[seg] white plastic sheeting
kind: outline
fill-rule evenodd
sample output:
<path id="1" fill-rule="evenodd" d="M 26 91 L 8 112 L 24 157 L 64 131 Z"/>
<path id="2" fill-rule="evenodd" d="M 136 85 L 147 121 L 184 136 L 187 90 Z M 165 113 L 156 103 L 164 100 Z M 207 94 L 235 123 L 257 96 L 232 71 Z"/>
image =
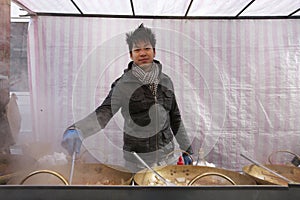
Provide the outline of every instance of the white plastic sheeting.
<path id="1" fill-rule="evenodd" d="M 141 23 L 154 29 L 157 36 L 156 58 L 162 62 L 164 71 L 173 79 L 179 104 L 187 131 L 194 142 L 196 156 L 199 148 L 203 149 L 207 159 L 219 167 L 238 170 L 249 162 L 240 157 L 240 152 L 266 163 L 268 155 L 277 150 L 287 149 L 300 154 L 300 53 L 300 34 L 299 19 L 279 20 L 182 20 L 158 19 L 127 19 L 56 17 L 39 16 L 32 19 L 29 29 L 29 65 L 35 136 L 36 141 L 52 141 L 57 152 L 64 131 L 67 126 L 91 112 L 99 105 L 106 96 L 112 82 L 121 75 L 129 60 L 128 49 L 125 40 L 125 33 L 134 29 Z M 100 161 L 113 164 L 122 164 L 122 119 L 119 114 L 111 120 L 106 129 L 86 140 L 85 145 Z"/>
<path id="2" fill-rule="evenodd" d="M 32 13 L 39 13 L 84 14 L 113 15 L 124 15 L 133 16 L 133 9 L 136 16 L 179 16 L 183 17 L 187 12 L 187 16 L 197 17 L 198 16 L 225 16 L 233 17 L 240 13 L 246 7 L 245 11 L 240 14 L 240 16 L 287 16 L 291 14 L 294 16 L 299 16 L 300 0 L 255 0 L 257 1 L 249 0 L 220 0 L 216 1 L 206 0 L 145 0 L 132 0 L 132 6 L 130 0 L 115 0 L 111 1 L 103 0 L 73 0 L 74 4 L 69 0 L 12 0 Z M 251 3 L 249 7 L 246 6 Z"/>

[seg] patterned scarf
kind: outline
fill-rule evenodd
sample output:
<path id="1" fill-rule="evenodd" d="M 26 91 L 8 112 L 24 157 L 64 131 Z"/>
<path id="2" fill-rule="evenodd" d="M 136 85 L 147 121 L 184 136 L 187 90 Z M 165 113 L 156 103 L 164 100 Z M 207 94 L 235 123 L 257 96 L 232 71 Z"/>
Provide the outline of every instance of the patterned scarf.
<path id="1" fill-rule="evenodd" d="M 132 70 L 132 74 L 140 81 L 144 84 L 149 86 L 150 90 L 151 90 L 153 95 L 155 96 L 157 91 L 157 86 L 159 82 L 158 75 L 159 77 L 159 68 L 156 63 L 152 63 L 151 70 L 148 72 L 146 72 L 141 68 L 135 64 L 133 64 Z"/>

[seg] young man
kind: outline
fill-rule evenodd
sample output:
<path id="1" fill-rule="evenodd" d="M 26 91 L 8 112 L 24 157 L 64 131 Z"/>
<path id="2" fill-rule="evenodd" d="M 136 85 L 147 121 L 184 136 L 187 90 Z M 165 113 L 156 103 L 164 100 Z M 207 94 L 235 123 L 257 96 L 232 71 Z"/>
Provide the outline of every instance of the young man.
<path id="1" fill-rule="evenodd" d="M 132 32 L 126 34 L 126 39 L 129 49 L 129 53 L 132 60 L 124 71 L 124 74 L 113 83 L 110 91 L 103 103 L 90 115 L 69 127 L 65 132 L 63 137 L 62 146 L 66 148 L 71 155 L 74 151 L 79 153 L 81 144 L 81 140 L 103 129 L 116 112 L 121 109 L 122 116 L 124 117 L 123 150 L 127 166 L 132 169 L 138 169 L 140 164 L 138 160 L 131 153 L 136 152 L 150 165 L 174 164 L 177 159 L 173 159 L 173 163 L 167 160 L 174 151 L 174 139 L 175 137 L 181 149 L 184 151 L 183 156 L 186 164 L 190 164 L 192 160 L 190 156 L 193 152 L 181 118 L 180 112 L 176 100 L 172 81 L 167 75 L 162 72 L 162 66 L 159 61 L 153 59 L 156 53 L 155 49 L 156 41 L 155 36 L 150 29 L 145 27 L 141 24 L 137 29 Z"/>

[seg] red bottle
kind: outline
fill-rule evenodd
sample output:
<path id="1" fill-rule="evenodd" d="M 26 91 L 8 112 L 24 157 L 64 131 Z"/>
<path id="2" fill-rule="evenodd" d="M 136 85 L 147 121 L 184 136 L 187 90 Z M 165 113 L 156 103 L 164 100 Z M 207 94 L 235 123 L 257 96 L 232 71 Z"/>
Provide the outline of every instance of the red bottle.
<path id="1" fill-rule="evenodd" d="M 180 156 L 178 160 L 177 165 L 184 165 L 184 162 L 182 156 Z"/>

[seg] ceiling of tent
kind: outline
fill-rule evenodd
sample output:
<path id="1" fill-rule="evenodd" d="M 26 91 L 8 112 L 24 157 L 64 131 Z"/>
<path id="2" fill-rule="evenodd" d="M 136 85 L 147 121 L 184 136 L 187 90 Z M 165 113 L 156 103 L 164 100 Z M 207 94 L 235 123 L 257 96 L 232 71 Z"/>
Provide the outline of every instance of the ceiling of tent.
<path id="1" fill-rule="evenodd" d="M 161 18 L 257 18 L 283 18 L 300 18 L 300 0 L 214 0 L 134 0 L 55 0 L 11 0 L 29 13 L 29 15 L 42 15 L 93 16 L 122 17 L 138 17 Z"/>

